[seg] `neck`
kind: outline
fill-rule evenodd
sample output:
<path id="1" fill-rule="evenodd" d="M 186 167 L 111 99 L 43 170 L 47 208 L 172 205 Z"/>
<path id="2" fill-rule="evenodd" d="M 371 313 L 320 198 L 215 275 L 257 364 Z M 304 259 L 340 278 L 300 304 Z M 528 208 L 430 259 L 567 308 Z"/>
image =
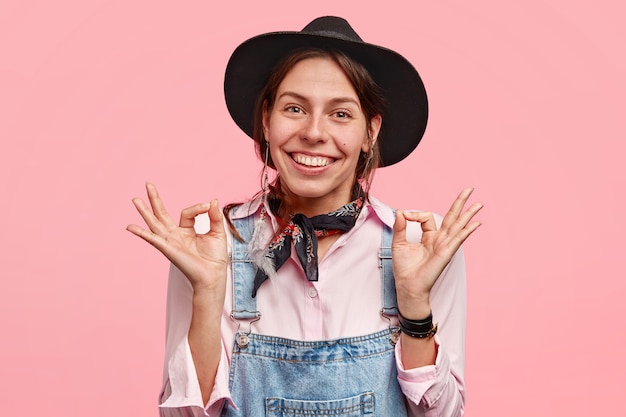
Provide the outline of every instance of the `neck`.
<path id="1" fill-rule="evenodd" d="M 280 216 L 286 218 L 294 214 L 301 213 L 310 218 L 314 216 L 329 213 L 343 206 L 351 201 L 350 195 L 332 198 L 309 198 L 291 195 L 289 193 L 285 193 L 281 206 L 280 212 Z"/>
<path id="2" fill-rule="evenodd" d="M 331 195 L 327 195 L 323 197 L 304 197 L 293 193 L 278 180 L 276 183 L 271 186 L 272 190 L 271 193 L 280 201 L 280 205 L 276 214 L 282 219 L 287 220 L 293 215 L 299 213 L 303 214 L 309 218 L 314 216 L 332 212 L 354 200 L 359 197 L 364 197 L 367 201 L 367 192 L 359 186 L 358 190 L 352 187 L 344 193 Z"/>

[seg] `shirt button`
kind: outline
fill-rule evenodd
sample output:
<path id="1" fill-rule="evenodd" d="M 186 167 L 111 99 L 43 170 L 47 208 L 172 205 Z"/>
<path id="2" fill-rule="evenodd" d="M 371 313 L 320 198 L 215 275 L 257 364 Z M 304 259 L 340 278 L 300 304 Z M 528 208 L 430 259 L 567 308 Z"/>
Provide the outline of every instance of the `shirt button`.
<path id="1" fill-rule="evenodd" d="M 311 287 L 308 289 L 308 293 L 309 297 L 314 298 L 318 295 L 318 294 L 317 290 L 313 287 Z"/>

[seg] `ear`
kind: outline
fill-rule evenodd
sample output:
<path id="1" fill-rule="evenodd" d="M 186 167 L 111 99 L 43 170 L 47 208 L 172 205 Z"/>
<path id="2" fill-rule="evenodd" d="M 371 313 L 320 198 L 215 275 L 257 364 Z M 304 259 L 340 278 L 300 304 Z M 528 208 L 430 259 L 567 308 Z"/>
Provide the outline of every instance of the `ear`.
<path id="1" fill-rule="evenodd" d="M 382 115 L 375 115 L 371 120 L 368 129 L 368 140 L 364 140 L 362 147 L 362 151 L 366 153 L 370 152 L 370 146 L 372 146 L 376 143 L 382 124 Z"/>

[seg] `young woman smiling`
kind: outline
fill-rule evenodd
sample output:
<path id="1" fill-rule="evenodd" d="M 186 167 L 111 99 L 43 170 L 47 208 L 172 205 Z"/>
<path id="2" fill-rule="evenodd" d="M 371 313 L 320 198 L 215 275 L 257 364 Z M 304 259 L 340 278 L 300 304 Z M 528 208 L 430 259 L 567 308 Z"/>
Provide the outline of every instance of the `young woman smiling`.
<path id="1" fill-rule="evenodd" d="M 245 203 L 227 205 L 221 213 L 216 200 L 184 209 L 178 225 L 170 218 L 154 186 L 147 184 L 149 206 L 140 199 L 132 200 L 150 230 L 132 224 L 127 229 L 152 244 L 172 262 L 168 295 L 167 345 L 160 408 L 162 416 L 204 415 L 215 416 L 461 416 L 464 403 L 465 272 L 461 244 L 480 225 L 473 218 L 483 205 L 476 203 L 464 209 L 472 189 L 463 190 L 442 220 L 431 213 L 391 209 L 368 194 L 374 168 L 399 162 L 417 146 L 426 127 L 427 103 L 422 81 L 413 66 L 396 52 L 363 42 L 344 19 L 326 16 L 313 21 L 300 32 L 274 32 L 247 40 L 234 51 L 226 71 L 225 96 L 233 120 L 254 140 L 265 167 L 264 185 L 259 195 Z M 196 224 L 195 217 L 208 212 L 209 231 Z M 277 173 L 270 184 L 267 170 Z"/>

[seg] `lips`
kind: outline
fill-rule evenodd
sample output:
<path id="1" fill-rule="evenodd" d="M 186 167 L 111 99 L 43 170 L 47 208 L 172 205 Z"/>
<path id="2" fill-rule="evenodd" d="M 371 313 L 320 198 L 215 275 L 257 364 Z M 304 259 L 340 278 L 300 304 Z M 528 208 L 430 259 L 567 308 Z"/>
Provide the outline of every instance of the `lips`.
<path id="1" fill-rule="evenodd" d="M 315 156 L 298 153 L 292 153 L 291 156 L 294 161 L 299 164 L 310 167 L 323 167 L 328 165 L 332 163 L 335 159 L 327 157 L 321 156 Z"/>

